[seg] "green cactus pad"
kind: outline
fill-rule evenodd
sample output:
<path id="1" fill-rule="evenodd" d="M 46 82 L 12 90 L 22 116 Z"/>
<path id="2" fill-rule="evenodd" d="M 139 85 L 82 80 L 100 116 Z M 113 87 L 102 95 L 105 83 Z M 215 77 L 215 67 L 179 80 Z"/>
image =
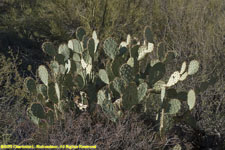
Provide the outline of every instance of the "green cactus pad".
<path id="1" fill-rule="evenodd" d="M 81 89 L 84 87 L 85 83 L 85 82 L 82 76 L 81 75 L 77 75 L 75 78 L 75 83 L 78 88 Z"/>
<path id="2" fill-rule="evenodd" d="M 88 49 L 89 53 L 93 60 L 94 58 L 95 44 L 94 38 L 93 40 L 92 38 L 88 40 Z"/>
<path id="3" fill-rule="evenodd" d="M 74 84 L 72 74 L 66 74 L 64 78 L 63 85 L 68 88 L 71 89 L 72 89 L 73 85 L 74 86 L 76 85 Z"/>
<path id="4" fill-rule="evenodd" d="M 134 58 L 130 57 L 127 62 L 127 64 L 131 66 L 133 69 L 134 65 Z"/>
<path id="5" fill-rule="evenodd" d="M 109 80 L 112 81 L 115 77 L 115 76 L 112 70 L 111 63 L 108 61 L 106 64 L 106 71 L 108 75 Z"/>
<path id="6" fill-rule="evenodd" d="M 86 64 L 92 64 L 92 57 L 90 55 L 88 50 L 86 50 L 82 53 L 83 57 L 83 58 Z"/>
<path id="7" fill-rule="evenodd" d="M 112 83 L 114 88 L 118 93 L 123 94 L 125 89 L 125 81 L 123 79 L 116 77 L 113 81 Z"/>
<path id="8" fill-rule="evenodd" d="M 186 62 L 185 60 L 182 64 L 180 72 L 180 74 L 183 74 L 185 72 L 186 68 L 187 64 L 186 66 Z"/>
<path id="9" fill-rule="evenodd" d="M 39 101 L 41 104 L 45 104 L 45 100 L 42 94 L 38 93 L 37 96 L 38 103 Z"/>
<path id="10" fill-rule="evenodd" d="M 111 67 L 112 65 L 111 69 L 112 67 L 112 71 L 115 76 L 119 76 L 119 70 L 122 64 L 124 64 L 126 61 L 121 57 L 120 56 L 116 57 L 113 61 Z"/>
<path id="11" fill-rule="evenodd" d="M 189 106 L 189 110 L 193 109 L 193 107 L 194 107 L 196 102 L 196 98 L 194 90 L 189 90 L 187 97 L 187 102 Z"/>
<path id="12" fill-rule="evenodd" d="M 98 103 L 101 107 L 104 103 L 104 102 L 106 99 L 105 91 L 101 90 L 99 90 L 97 96 L 98 100 L 97 105 Z"/>
<path id="13" fill-rule="evenodd" d="M 101 107 L 103 111 L 109 119 L 115 122 L 118 118 L 116 110 L 114 106 L 111 101 L 111 98 L 108 92 L 107 91 L 99 90 L 97 96 L 98 101 L 97 104 L 99 104 Z"/>
<path id="14" fill-rule="evenodd" d="M 47 55 L 54 57 L 52 56 L 56 56 L 57 53 L 55 52 L 57 51 L 54 45 L 52 45 L 54 44 L 50 42 L 46 42 L 42 44 L 42 50 L 47 54 L 49 54 Z"/>
<path id="15" fill-rule="evenodd" d="M 166 71 L 165 66 L 166 65 L 160 62 L 158 63 L 157 63 L 149 70 L 152 70 L 148 73 L 150 73 L 149 76 L 149 83 L 150 85 L 154 85 L 154 83 L 155 83 L 161 79 L 162 79 Z"/>
<path id="16" fill-rule="evenodd" d="M 64 65 L 65 63 L 64 59 L 65 59 L 64 55 L 60 54 L 57 54 L 55 58 L 55 59 L 59 64 L 60 65 Z"/>
<path id="17" fill-rule="evenodd" d="M 56 82 L 55 84 L 55 86 L 56 94 L 59 101 L 60 99 L 60 91 L 59 86 Z"/>
<path id="18" fill-rule="evenodd" d="M 129 82 L 133 80 L 134 79 L 133 72 L 133 68 L 127 64 L 126 63 L 124 64 L 120 67 L 119 74 L 120 72 L 120 77 L 122 77 L 122 79 L 123 79 L 127 82 Z"/>
<path id="19" fill-rule="evenodd" d="M 99 72 L 99 76 L 102 81 L 107 84 L 109 84 L 109 80 L 107 72 L 103 69 L 100 69 Z"/>
<path id="20" fill-rule="evenodd" d="M 83 27 L 78 27 L 76 31 L 76 38 L 81 41 L 82 41 L 83 38 L 86 34 L 86 32 Z"/>
<path id="21" fill-rule="evenodd" d="M 138 56 L 138 50 L 140 46 L 138 45 L 133 46 L 130 50 L 130 57 L 136 58 L 137 60 Z"/>
<path id="22" fill-rule="evenodd" d="M 48 72 L 45 66 L 44 65 L 40 65 L 38 69 L 38 73 L 39 77 L 43 83 L 47 86 L 48 86 Z"/>
<path id="23" fill-rule="evenodd" d="M 65 69 L 64 65 L 59 65 L 59 70 L 60 74 L 65 74 L 66 72 L 66 67 Z"/>
<path id="24" fill-rule="evenodd" d="M 118 55 L 123 57 L 127 57 L 127 55 L 129 55 L 128 49 L 126 47 L 123 47 L 119 48 L 119 54 Z"/>
<path id="25" fill-rule="evenodd" d="M 192 60 L 189 65 L 188 68 L 188 75 L 192 75 L 196 73 L 198 71 L 199 67 L 199 62 L 196 60 Z"/>
<path id="26" fill-rule="evenodd" d="M 65 44 L 61 44 L 58 49 L 58 54 L 62 54 L 64 57 L 64 61 L 68 60 L 70 56 L 70 51 L 67 45 Z"/>
<path id="27" fill-rule="evenodd" d="M 82 67 L 81 62 L 75 62 L 76 68 L 76 72 L 80 72 L 82 69 Z"/>
<path id="28" fill-rule="evenodd" d="M 51 101 L 55 104 L 59 103 L 58 102 L 58 98 L 56 93 L 55 84 L 56 83 L 51 82 L 50 84 L 49 82 L 48 89 L 48 97 L 50 100 Z"/>
<path id="29" fill-rule="evenodd" d="M 122 96 L 122 104 L 125 110 L 128 110 L 132 108 L 132 106 L 136 105 L 138 102 L 138 95 L 136 83 L 132 82 L 131 81 L 127 87 L 126 85 L 124 92 Z"/>
<path id="30" fill-rule="evenodd" d="M 166 112 L 167 112 L 172 115 L 178 113 L 181 108 L 181 102 L 177 99 L 170 99 L 168 103 L 168 106 L 166 108 Z"/>
<path id="31" fill-rule="evenodd" d="M 73 56 L 73 61 L 78 62 L 82 61 L 81 60 L 81 58 L 79 54 L 78 53 L 74 53 Z"/>
<path id="32" fill-rule="evenodd" d="M 47 98 L 47 87 L 43 84 L 38 84 L 37 87 L 37 92 L 41 94 L 46 98 Z"/>
<path id="33" fill-rule="evenodd" d="M 84 35 L 82 41 L 83 45 L 83 49 L 87 49 L 88 45 L 88 43 L 89 37 L 85 35 L 85 37 Z"/>
<path id="34" fill-rule="evenodd" d="M 50 67 L 53 72 L 55 77 L 59 74 L 59 69 L 60 71 L 59 67 L 59 63 L 56 61 L 51 61 L 50 66 Z"/>
<path id="35" fill-rule="evenodd" d="M 114 81 L 110 82 L 109 87 L 110 92 L 112 93 L 112 97 L 114 98 L 118 98 L 122 96 L 121 95 L 114 87 L 113 82 Z"/>
<path id="36" fill-rule="evenodd" d="M 153 43 L 153 35 L 149 26 L 146 26 L 144 30 L 144 39 L 148 42 Z"/>
<path id="37" fill-rule="evenodd" d="M 36 89 L 36 84 L 34 79 L 30 77 L 26 77 L 28 78 L 25 78 L 25 83 L 24 81 L 25 85 L 25 86 L 28 92 L 29 91 L 31 93 L 36 93 L 37 92 Z"/>
<path id="38" fill-rule="evenodd" d="M 40 119 L 45 119 L 45 112 L 43 106 L 39 103 L 33 103 L 31 106 L 30 111 L 31 109 L 32 114 L 36 117 Z"/>
<path id="39" fill-rule="evenodd" d="M 77 39 L 73 39 L 68 42 L 68 47 L 74 52 L 80 54 L 82 54 L 83 49 L 82 51 L 82 45 L 81 47 L 80 41 L 76 40 Z"/>
<path id="40" fill-rule="evenodd" d="M 71 62 L 71 69 L 70 70 L 71 74 L 73 74 L 77 71 L 76 62 L 75 63 L 72 59 Z"/>
<path id="41" fill-rule="evenodd" d="M 147 44 L 149 45 L 144 45 L 140 47 L 139 46 L 138 53 L 138 60 L 143 60 L 141 59 L 145 58 L 146 55 L 152 52 L 154 48 L 154 44 L 150 43 Z"/>
<path id="42" fill-rule="evenodd" d="M 110 37 L 108 38 L 104 41 L 103 47 L 105 54 L 111 58 L 111 59 L 115 59 L 116 55 L 118 55 L 118 51 L 119 52 L 117 48 L 118 46 L 116 42 L 115 42 L 113 38 Z"/>
<path id="43" fill-rule="evenodd" d="M 180 73 L 177 71 L 175 71 L 170 77 L 166 85 L 168 87 L 170 87 L 176 84 L 180 79 Z"/>
<path id="44" fill-rule="evenodd" d="M 98 40 L 96 31 L 93 31 L 92 38 L 94 39 L 95 45 L 95 51 L 93 52 L 96 52 L 98 44 L 99 44 L 99 38 Z"/>
<path id="45" fill-rule="evenodd" d="M 184 73 L 181 75 L 179 80 L 182 81 L 183 81 L 187 78 L 188 74 L 186 71 L 185 73 Z"/>
<path id="46" fill-rule="evenodd" d="M 145 83 L 142 83 L 138 86 L 137 91 L 137 95 L 138 93 L 137 98 L 138 96 L 138 101 L 141 102 L 145 96 L 147 92 L 148 87 L 147 83 L 143 82 Z"/>

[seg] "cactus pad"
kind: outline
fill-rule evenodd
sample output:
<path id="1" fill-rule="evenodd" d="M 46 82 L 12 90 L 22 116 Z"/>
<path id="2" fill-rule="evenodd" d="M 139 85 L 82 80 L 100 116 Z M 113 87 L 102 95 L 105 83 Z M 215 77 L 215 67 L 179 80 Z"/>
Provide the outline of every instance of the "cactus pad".
<path id="1" fill-rule="evenodd" d="M 30 77 L 28 77 L 25 79 L 25 83 L 24 81 L 26 89 L 31 93 L 36 93 L 36 84 L 34 79 Z"/>
<path id="2" fill-rule="evenodd" d="M 107 72 L 103 69 L 100 69 L 99 72 L 99 76 L 102 81 L 107 84 L 109 84 L 109 80 Z"/>
<path id="3" fill-rule="evenodd" d="M 170 87 L 176 84 L 180 79 L 180 73 L 177 71 L 176 71 L 170 76 L 169 80 L 166 85 L 168 87 Z"/>
<path id="4" fill-rule="evenodd" d="M 51 101 L 56 104 L 58 103 L 58 100 L 56 92 L 55 83 L 51 82 L 50 84 L 49 82 L 48 89 L 48 97 L 50 100 Z"/>
<path id="5" fill-rule="evenodd" d="M 54 76 L 57 76 L 59 73 L 59 63 L 56 61 L 51 61 L 50 66 L 50 67 L 53 72 Z"/>
<path id="6" fill-rule="evenodd" d="M 188 75 L 192 75 L 196 73 L 198 71 L 199 67 L 199 62 L 196 60 L 192 60 L 189 65 L 188 68 Z"/>
<path id="7" fill-rule="evenodd" d="M 187 64 L 186 65 L 186 61 L 185 60 L 182 64 L 181 71 L 180 69 L 180 74 L 183 74 L 185 72 Z"/>
<path id="8" fill-rule="evenodd" d="M 94 58 L 95 44 L 94 38 L 93 40 L 92 38 L 88 40 L 88 49 L 89 53 L 93 60 Z"/>
<path id="9" fill-rule="evenodd" d="M 47 97 L 47 87 L 43 84 L 38 84 L 37 87 L 37 92 L 41 94 L 45 97 Z"/>
<path id="10" fill-rule="evenodd" d="M 111 59 L 115 59 L 115 57 L 118 53 L 118 51 L 117 46 L 118 46 L 116 42 L 115 42 L 113 38 L 110 37 L 108 38 L 104 41 L 103 47 L 105 54 L 111 58 Z"/>
<path id="11" fill-rule="evenodd" d="M 177 99 L 170 99 L 168 103 L 168 107 L 167 105 L 166 109 L 169 114 L 174 114 L 178 113 L 181 108 L 181 102 Z"/>
<path id="12" fill-rule="evenodd" d="M 68 60 L 70 56 L 70 51 L 67 45 L 65 44 L 61 44 L 58 49 L 58 54 L 62 54 L 64 57 L 64 61 Z"/>
<path id="13" fill-rule="evenodd" d="M 116 91 L 121 94 L 123 94 L 125 89 L 125 81 L 123 79 L 116 77 L 113 81 L 113 86 Z"/>
<path id="14" fill-rule="evenodd" d="M 153 43 L 153 35 L 149 26 L 146 26 L 144 30 L 144 39 L 148 42 Z"/>
<path id="15" fill-rule="evenodd" d="M 130 57 L 137 58 L 138 58 L 138 50 L 140 46 L 138 45 L 133 46 L 130 50 Z"/>
<path id="16" fill-rule="evenodd" d="M 126 64 L 123 64 L 120 68 L 120 76 L 127 82 L 134 80 L 133 79 L 133 68 L 129 65 L 125 63 Z"/>
<path id="17" fill-rule="evenodd" d="M 187 97 L 187 102 L 189 106 L 189 110 L 193 109 L 193 107 L 194 107 L 196 102 L 196 98 L 194 90 L 189 90 Z"/>
<path id="18" fill-rule="evenodd" d="M 39 103 L 33 103 L 31 106 L 30 111 L 31 109 L 32 114 L 36 117 L 40 119 L 44 119 L 45 117 L 45 112 L 43 106 Z"/>
<path id="19" fill-rule="evenodd" d="M 64 55 L 60 54 L 57 54 L 55 58 L 55 59 L 60 65 L 64 65 L 65 61 L 64 63 L 64 57 L 65 59 Z"/>
<path id="20" fill-rule="evenodd" d="M 114 106 L 111 101 L 111 98 L 108 92 L 106 91 L 100 90 L 97 95 L 98 103 L 96 104 L 99 104 L 102 108 L 103 111 L 109 119 L 115 122 L 118 118 L 117 112 Z"/>
<path id="21" fill-rule="evenodd" d="M 47 86 L 48 86 L 48 72 L 45 66 L 44 65 L 40 65 L 38 69 L 38 73 L 39 77 L 43 83 Z"/>
<path id="22" fill-rule="evenodd" d="M 85 37 L 86 32 L 83 27 L 79 27 L 78 29 L 77 27 L 76 34 L 76 38 L 81 41 L 82 41 L 83 37 L 84 35 Z"/>
<path id="23" fill-rule="evenodd" d="M 122 96 L 122 104 L 125 110 L 128 110 L 132 108 L 132 106 L 136 105 L 138 102 L 138 96 L 136 83 L 132 82 L 130 82 L 128 86 L 125 87 L 124 94 Z"/>
<path id="24" fill-rule="evenodd" d="M 142 83 L 138 86 L 137 91 L 137 95 L 138 93 L 137 97 L 139 102 L 141 102 L 145 96 L 147 92 L 148 87 L 147 83 L 143 82 L 145 83 Z"/>
<path id="25" fill-rule="evenodd" d="M 153 83 L 155 83 L 161 79 L 162 79 L 166 71 L 165 68 L 165 64 L 164 64 L 160 62 L 156 63 L 151 69 L 150 67 L 149 76 L 149 83 L 151 86 L 155 84 Z"/>
<path id="26" fill-rule="evenodd" d="M 148 45 L 147 46 L 143 45 L 144 46 L 139 47 L 138 52 L 139 56 L 138 54 L 138 60 L 142 60 L 147 54 L 152 52 L 154 48 L 154 45 L 152 43 L 148 43 Z"/>
<path id="27" fill-rule="evenodd" d="M 47 55 L 54 57 L 52 56 L 56 56 L 57 52 L 56 54 L 56 49 L 54 45 L 52 45 L 54 44 L 50 42 L 46 42 L 42 44 L 42 50 L 47 54 L 49 54 Z"/>
<path id="28" fill-rule="evenodd" d="M 98 37 L 97 39 L 97 35 L 96 31 L 93 31 L 92 37 L 94 40 L 95 44 L 95 48 L 94 52 L 96 52 L 99 41 Z"/>
<path id="29" fill-rule="evenodd" d="M 69 48 L 73 50 L 73 52 L 75 52 L 79 54 L 82 54 L 82 47 L 79 41 L 75 39 L 71 39 L 73 40 L 69 40 L 68 45 Z"/>
<path id="30" fill-rule="evenodd" d="M 74 53 L 73 56 L 73 61 L 78 62 L 82 61 L 81 60 L 80 55 L 78 53 Z"/>
<path id="31" fill-rule="evenodd" d="M 112 70 L 112 71 L 115 76 L 119 76 L 119 70 L 122 64 L 124 64 L 126 62 L 123 58 L 118 56 L 119 57 L 116 57 L 113 61 L 111 65 L 112 67 L 111 66 Z"/>

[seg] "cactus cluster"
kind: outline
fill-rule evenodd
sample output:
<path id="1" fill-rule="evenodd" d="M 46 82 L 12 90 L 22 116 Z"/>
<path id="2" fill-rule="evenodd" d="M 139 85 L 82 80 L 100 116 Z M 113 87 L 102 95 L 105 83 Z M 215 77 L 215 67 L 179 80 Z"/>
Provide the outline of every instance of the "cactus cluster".
<path id="1" fill-rule="evenodd" d="M 104 113 L 110 120 L 115 121 L 127 111 L 130 111 L 136 104 L 140 104 L 144 105 L 149 96 L 159 95 L 160 107 L 159 113 L 160 131 L 161 133 L 168 128 L 167 126 L 168 122 L 174 121 L 183 107 L 183 103 L 187 104 L 189 108 L 182 115 L 192 122 L 191 111 L 194 107 L 196 102 L 196 96 L 193 88 L 186 92 L 178 92 L 172 87 L 176 84 L 183 81 L 198 71 L 200 63 L 196 60 L 192 60 L 187 66 L 187 62 L 183 62 L 180 71 L 175 71 L 170 77 L 167 82 L 162 80 L 166 72 L 166 65 L 176 57 L 174 51 L 167 51 L 166 47 L 164 43 L 159 43 L 155 48 L 153 42 L 154 38 L 149 26 L 144 28 L 144 40 L 142 43 L 128 34 L 126 42 L 124 41 L 119 44 L 111 37 L 102 42 L 103 47 L 103 51 L 97 51 L 99 42 L 95 30 L 90 38 L 86 35 L 86 31 L 81 27 L 77 29 L 76 34 L 77 38 L 69 40 L 68 44 L 61 44 L 57 50 L 52 43 L 47 42 L 42 45 L 43 51 L 53 59 L 47 66 L 41 65 L 38 69 L 38 77 L 42 83 L 38 84 L 34 79 L 27 77 L 25 81 L 25 86 L 27 90 L 35 96 L 36 100 L 32 103 L 27 111 L 31 119 L 37 124 L 44 121 L 49 123 L 53 123 L 55 119 L 62 118 L 65 111 L 70 107 L 75 107 L 74 105 L 82 110 L 88 107 L 88 111 L 92 111 L 96 104 L 100 105 Z M 81 102 L 72 103 L 70 96 L 78 96 L 72 94 L 79 90 Z M 99 63 L 99 56 L 104 56 L 108 57 L 107 62 L 100 66 L 94 66 Z M 149 54 L 153 52 L 156 49 L 157 58 L 149 60 Z M 104 52 L 105 55 L 100 55 L 100 52 Z"/>
<path id="2" fill-rule="evenodd" d="M 92 72 L 92 66 L 94 61 L 97 57 L 96 51 L 99 41 L 94 30 L 93 35 L 90 39 L 86 35 L 86 31 L 82 27 L 78 28 L 76 33 L 77 39 L 68 40 L 68 44 L 63 44 L 59 45 L 58 49 L 50 42 L 46 42 L 42 44 L 42 49 L 46 54 L 52 58 L 52 60 L 49 64 L 45 65 L 40 65 L 37 71 L 37 75 L 40 80 L 40 82 L 35 81 L 32 77 L 27 77 L 25 80 L 25 87 L 28 92 L 32 94 L 31 98 L 34 99 L 27 111 L 29 116 L 33 122 L 39 125 L 42 123 L 50 124 L 54 123 L 55 119 L 64 119 L 64 114 L 68 109 L 70 107 L 77 107 L 83 110 L 87 108 L 88 104 L 88 99 L 84 95 L 86 94 L 80 94 L 79 95 L 81 102 L 76 101 L 74 102 L 72 97 L 76 97 L 75 91 L 79 91 L 82 93 L 82 91 L 92 90 L 87 88 L 89 83 L 94 79 Z"/>

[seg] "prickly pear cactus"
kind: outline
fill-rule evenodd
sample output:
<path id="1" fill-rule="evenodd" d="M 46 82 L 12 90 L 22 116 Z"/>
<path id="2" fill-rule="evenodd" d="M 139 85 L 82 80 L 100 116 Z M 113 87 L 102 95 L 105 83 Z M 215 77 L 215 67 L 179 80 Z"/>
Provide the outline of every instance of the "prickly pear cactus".
<path id="1" fill-rule="evenodd" d="M 189 62 L 183 62 L 179 71 L 174 71 L 169 78 L 165 77 L 167 64 L 173 61 L 177 54 L 173 51 L 167 51 L 166 44 L 162 42 L 155 44 L 153 34 L 150 26 L 145 27 L 143 37 L 144 41 L 139 41 L 130 35 L 127 36 L 127 40 L 121 42 L 119 46 L 116 41 L 111 37 L 102 42 L 103 46 L 103 50 L 98 52 L 98 44 L 100 43 L 95 30 L 92 34 L 92 37 L 88 37 L 89 34 L 81 27 L 76 30 L 76 39 L 69 40 L 67 44 L 63 44 L 59 45 L 58 50 L 51 41 L 43 43 L 42 50 L 53 59 L 50 62 L 39 66 L 37 72 L 38 81 L 27 76 L 24 83 L 26 89 L 30 94 L 32 101 L 27 111 L 27 113 L 34 123 L 43 126 L 47 123 L 53 125 L 55 120 L 64 119 L 64 115 L 69 109 L 77 112 L 88 111 L 93 111 L 96 104 L 100 105 L 104 113 L 110 120 L 115 122 L 127 111 L 135 111 L 134 106 L 138 104 L 142 105 L 144 113 L 150 113 L 149 109 L 157 109 L 156 113 L 158 113 L 157 118 L 160 124 L 159 130 L 161 135 L 170 129 L 175 121 L 180 120 L 175 117 L 185 118 L 193 127 L 195 123 L 189 111 L 193 110 L 196 102 L 196 96 L 195 91 L 191 89 L 189 92 L 182 91 L 176 92 L 175 85 L 187 79 L 190 75 L 194 75 L 199 69 L 199 63 L 196 59 Z M 198 91 L 200 91 L 214 82 L 213 80 L 202 84 Z M 155 101 L 158 106 L 148 107 L 149 101 Z M 183 103 L 187 104 L 187 111 L 183 109 Z M 153 57 L 148 57 L 152 54 L 157 54 Z M 164 79 L 168 79 L 166 82 Z"/>
<path id="2" fill-rule="evenodd" d="M 118 51 L 117 46 L 118 46 L 116 42 L 115 42 L 113 38 L 110 37 L 106 39 L 104 43 L 103 47 L 105 54 L 111 58 L 112 59 L 113 59 L 117 56 L 115 55 L 118 55 Z"/>
<path id="3" fill-rule="evenodd" d="M 123 78 L 127 83 L 133 80 L 134 79 L 133 72 L 133 68 L 129 65 L 125 63 L 126 64 L 123 64 L 120 68 L 120 73 L 119 71 L 121 78 Z"/>
<path id="4" fill-rule="evenodd" d="M 68 44 L 60 44 L 57 50 L 52 42 L 47 42 L 43 43 L 42 48 L 43 51 L 52 58 L 52 59 L 48 65 L 39 65 L 37 72 L 40 83 L 39 83 L 30 77 L 26 77 L 24 85 L 26 90 L 32 95 L 31 97 L 33 102 L 30 104 L 30 108 L 27 111 L 32 121 L 36 124 L 41 126 L 45 123 L 54 124 L 54 120 L 60 119 L 64 119 L 64 113 L 70 109 L 74 109 L 78 108 L 82 111 L 88 110 L 83 107 L 87 108 L 88 101 L 97 101 L 91 98 L 95 97 L 91 91 L 96 91 L 96 89 L 90 88 L 89 84 L 94 84 L 93 88 L 97 83 L 95 78 L 98 72 L 93 72 L 93 69 L 92 69 L 94 58 L 97 60 L 98 55 L 96 55 L 99 41 L 97 35 L 95 31 L 94 31 L 91 39 L 86 35 L 86 31 L 81 27 L 77 29 L 76 34 L 77 39 L 68 40 Z M 80 96 L 74 93 L 78 90 L 84 90 L 81 92 L 88 94 L 85 98 L 81 95 L 82 103 L 75 103 L 71 95 L 75 97 Z M 109 80 L 107 74 L 104 70 L 100 70 L 100 76 L 103 81 L 109 84 Z"/>

